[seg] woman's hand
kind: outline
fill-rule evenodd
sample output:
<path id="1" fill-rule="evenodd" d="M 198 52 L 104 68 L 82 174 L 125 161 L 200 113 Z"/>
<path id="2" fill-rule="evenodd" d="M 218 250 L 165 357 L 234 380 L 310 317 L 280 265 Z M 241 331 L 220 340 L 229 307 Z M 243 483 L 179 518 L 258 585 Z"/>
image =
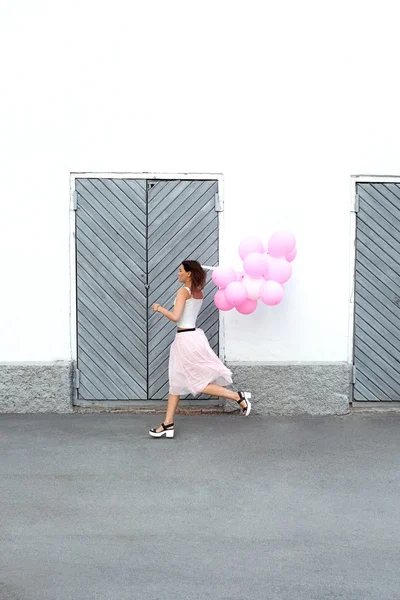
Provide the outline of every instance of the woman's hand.
<path id="1" fill-rule="evenodd" d="M 152 309 L 156 312 L 160 312 L 163 316 L 167 318 L 171 321 L 177 323 L 180 319 L 183 312 L 186 300 L 190 298 L 190 293 L 183 287 L 178 290 L 174 305 L 173 311 L 169 311 L 164 307 L 160 304 L 156 303 L 152 305 Z"/>

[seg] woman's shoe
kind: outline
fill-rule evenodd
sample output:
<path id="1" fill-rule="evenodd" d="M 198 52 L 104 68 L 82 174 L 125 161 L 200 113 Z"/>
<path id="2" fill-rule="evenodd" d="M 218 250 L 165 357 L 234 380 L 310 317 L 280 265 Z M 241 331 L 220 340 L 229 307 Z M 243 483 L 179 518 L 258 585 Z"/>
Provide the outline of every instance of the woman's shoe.
<path id="1" fill-rule="evenodd" d="M 173 423 L 166 425 L 163 423 L 160 425 L 163 427 L 163 431 L 159 432 L 156 431 L 157 428 L 154 428 L 149 431 L 149 434 L 153 437 L 157 437 L 157 438 L 165 436 L 165 437 L 169 438 L 173 438 L 174 436 L 174 423 Z"/>
<path id="2" fill-rule="evenodd" d="M 240 407 L 240 403 L 244 401 L 246 402 L 246 406 L 245 408 L 241 407 L 239 408 L 242 408 L 242 414 L 247 417 L 250 414 L 251 410 L 251 404 L 249 400 L 251 398 L 251 394 L 252 393 L 239 391 L 238 394 L 240 395 L 240 399 L 237 401 Z"/>

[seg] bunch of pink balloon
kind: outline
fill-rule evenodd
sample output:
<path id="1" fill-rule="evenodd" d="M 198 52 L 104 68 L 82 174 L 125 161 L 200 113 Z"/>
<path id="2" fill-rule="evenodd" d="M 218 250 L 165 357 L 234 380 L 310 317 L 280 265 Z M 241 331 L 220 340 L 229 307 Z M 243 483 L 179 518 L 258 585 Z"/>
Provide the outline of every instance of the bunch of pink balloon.
<path id="1" fill-rule="evenodd" d="M 228 311 L 234 308 L 241 314 L 251 314 L 256 308 L 259 299 L 268 306 L 275 306 L 282 301 L 284 294 L 283 284 L 290 279 L 292 272 L 291 263 L 297 255 L 295 235 L 286 231 L 280 231 L 273 234 L 269 240 L 267 250 L 258 237 L 250 237 L 243 240 L 239 246 L 239 254 L 243 262 L 243 271 L 237 272 L 231 267 L 218 266 L 213 270 L 212 279 L 219 288 L 214 297 L 214 302 L 219 310 Z"/>

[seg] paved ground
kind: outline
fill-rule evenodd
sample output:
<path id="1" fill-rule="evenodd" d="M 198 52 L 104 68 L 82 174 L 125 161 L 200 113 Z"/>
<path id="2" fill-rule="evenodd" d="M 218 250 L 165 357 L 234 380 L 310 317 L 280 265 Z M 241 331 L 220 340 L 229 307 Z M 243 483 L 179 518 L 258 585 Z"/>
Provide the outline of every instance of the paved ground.
<path id="1" fill-rule="evenodd" d="M 400 599 L 400 415 L 354 415 L 318 418 L 243 418 L 231 415 L 178 417 L 175 440 L 147 438 L 148 427 L 159 423 L 159 416 L 118 414 L 74 415 L 0 415 L 0 600 L 217 600 L 312 600 L 316 599 L 387 600 Z"/>

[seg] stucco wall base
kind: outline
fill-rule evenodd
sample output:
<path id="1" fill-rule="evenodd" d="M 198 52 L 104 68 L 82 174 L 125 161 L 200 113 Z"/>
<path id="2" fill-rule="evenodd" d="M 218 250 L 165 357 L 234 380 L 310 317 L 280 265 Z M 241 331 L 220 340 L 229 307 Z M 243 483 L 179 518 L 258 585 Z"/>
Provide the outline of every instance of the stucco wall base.
<path id="1" fill-rule="evenodd" d="M 248 390 L 252 392 L 253 413 L 261 415 L 292 415 L 305 414 L 316 415 L 345 414 L 349 412 L 350 390 L 350 366 L 346 363 L 305 363 L 227 362 L 228 367 L 233 371 L 234 383 L 233 389 Z M 73 363 L 58 361 L 51 363 L 0 363 L 0 413 L 70 413 L 74 411 L 72 400 L 73 394 Z M 224 408 L 226 413 L 237 409 L 237 404 L 227 401 Z"/>
<path id="2" fill-rule="evenodd" d="M 72 363 L 60 361 L 48 363 L 0 363 L 0 413 L 43 413 L 47 412 L 58 413 L 73 413 L 72 399 L 73 379 L 73 372 Z"/>
<path id="3" fill-rule="evenodd" d="M 345 414 L 349 412 L 350 392 L 350 366 L 347 362 L 331 363 L 308 363 L 228 362 L 227 366 L 233 371 L 234 388 L 252 392 L 252 402 L 254 414 L 267 415 L 294 415 L 303 414 L 316 415 Z M 227 401 L 225 411 L 237 410 L 237 405 Z"/>

